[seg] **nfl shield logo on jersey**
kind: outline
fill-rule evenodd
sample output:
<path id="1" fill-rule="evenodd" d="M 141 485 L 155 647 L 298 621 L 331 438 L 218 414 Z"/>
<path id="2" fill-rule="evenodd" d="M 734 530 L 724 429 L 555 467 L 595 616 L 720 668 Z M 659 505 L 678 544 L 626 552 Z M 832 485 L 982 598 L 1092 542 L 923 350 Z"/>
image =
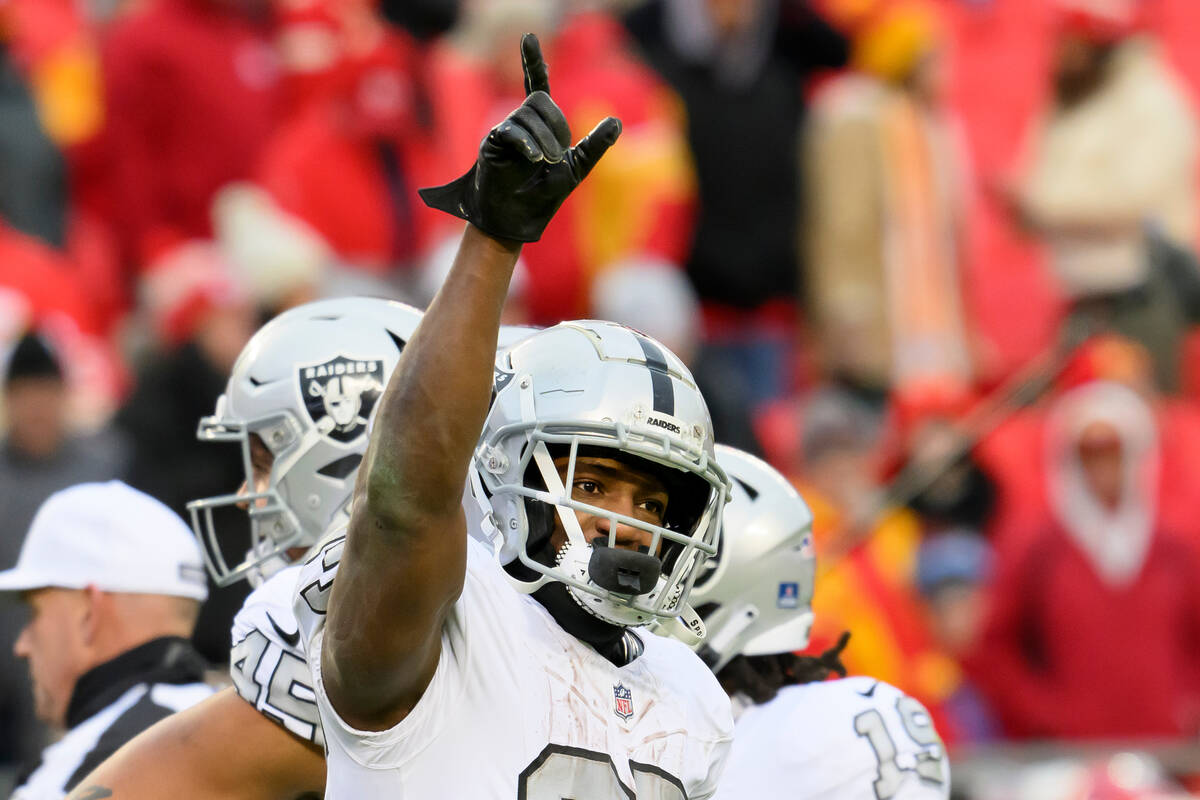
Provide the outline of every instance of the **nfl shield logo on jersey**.
<path id="1" fill-rule="evenodd" d="M 384 388 L 382 360 L 367 360 L 338 356 L 328 361 L 300 368 L 298 374 L 300 391 L 309 414 L 321 434 L 343 443 L 351 442 L 364 432 L 371 413 Z"/>
<path id="2" fill-rule="evenodd" d="M 614 713 L 623 720 L 627 721 L 633 716 L 633 707 L 631 690 L 619 683 L 613 687 L 614 697 Z"/>
<path id="3" fill-rule="evenodd" d="M 798 583 L 792 582 L 785 582 L 779 584 L 777 604 L 778 608 L 785 609 L 793 609 L 798 608 L 799 602 Z"/>

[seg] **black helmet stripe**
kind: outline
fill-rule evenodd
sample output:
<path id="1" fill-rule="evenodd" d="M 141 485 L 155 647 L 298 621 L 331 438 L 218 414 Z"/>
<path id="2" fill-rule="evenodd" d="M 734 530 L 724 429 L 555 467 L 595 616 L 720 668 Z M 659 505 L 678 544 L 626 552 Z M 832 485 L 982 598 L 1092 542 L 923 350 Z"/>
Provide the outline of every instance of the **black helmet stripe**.
<path id="1" fill-rule="evenodd" d="M 659 413 L 674 415 L 675 402 L 673 384 L 668 369 L 666 359 L 662 350 L 658 345 L 647 337 L 634 334 L 644 354 L 646 365 L 650 372 L 652 384 L 653 410 Z"/>

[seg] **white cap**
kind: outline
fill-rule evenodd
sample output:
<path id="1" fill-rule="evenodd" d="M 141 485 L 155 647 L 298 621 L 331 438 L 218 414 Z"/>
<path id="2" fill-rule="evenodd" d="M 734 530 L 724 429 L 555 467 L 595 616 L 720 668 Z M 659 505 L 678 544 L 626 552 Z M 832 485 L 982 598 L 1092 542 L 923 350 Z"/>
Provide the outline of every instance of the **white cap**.
<path id="1" fill-rule="evenodd" d="M 591 292 L 591 312 L 598 318 L 622 323 L 656 339 L 677 354 L 693 353 L 699 338 L 700 309 L 698 297 L 682 267 L 660 259 L 646 256 L 627 259 L 607 267 L 593 282 Z"/>
<path id="2" fill-rule="evenodd" d="M 78 589 L 94 586 L 105 591 L 179 596 L 203 601 L 207 595 L 207 583 L 200 548 L 183 520 L 163 504 L 119 481 L 78 484 L 53 494 L 40 506 L 23 544 L 16 566 L 0 573 L 0 591 L 23 591 L 51 587 Z"/>

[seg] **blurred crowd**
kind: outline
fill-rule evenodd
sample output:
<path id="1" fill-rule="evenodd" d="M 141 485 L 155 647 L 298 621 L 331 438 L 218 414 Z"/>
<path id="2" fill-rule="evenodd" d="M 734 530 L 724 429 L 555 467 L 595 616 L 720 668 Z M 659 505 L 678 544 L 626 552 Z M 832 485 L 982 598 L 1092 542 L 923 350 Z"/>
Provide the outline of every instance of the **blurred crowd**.
<path id="1" fill-rule="evenodd" d="M 609 114 L 622 118 L 625 134 L 534 245 L 525 246 L 504 321 L 541 326 L 580 316 L 615 319 L 660 338 L 692 366 L 711 407 L 718 440 L 761 454 L 795 480 L 814 512 L 819 558 L 814 651 L 852 631 L 843 661 L 922 700 L 952 748 L 1006 739 L 1158 740 L 1200 736 L 1200 269 L 1196 260 L 1200 6 L 1182 0 L 0 0 L 0 419 L 0 567 L 11 566 L 37 507 L 54 491 L 80 482 L 120 478 L 183 514 L 188 500 L 231 491 L 242 475 L 238 451 L 195 441 L 237 354 L 262 320 L 315 297 L 368 294 L 427 304 L 449 267 L 461 226 L 421 205 L 414 190 L 455 178 L 484 135 L 524 94 L 513 56 L 523 30 L 541 35 L 555 96 L 578 137 Z M 0 760 L 18 761 L 38 752 L 22 665 L 0 644 Z M 228 656 L 228 622 L 242 594 L 220 589 L 202 608 L 195 643 L 215 664 Z M 0 607 L 0 643 L 15 640 L 20 615 Z"/>

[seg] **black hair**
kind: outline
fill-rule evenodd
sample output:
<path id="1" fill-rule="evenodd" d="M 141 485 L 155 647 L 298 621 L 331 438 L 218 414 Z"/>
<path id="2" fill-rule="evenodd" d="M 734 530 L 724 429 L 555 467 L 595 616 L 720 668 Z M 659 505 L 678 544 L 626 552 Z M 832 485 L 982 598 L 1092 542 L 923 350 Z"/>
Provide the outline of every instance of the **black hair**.
<path id="1" fill-rule="evenodd" d="M 63 380 L 63 369 L 53 349 L 47 340 L 31 330 L 24 334 L 17 342 L 10 356 L 4 378 L 4 382 L 6 386 L 14 381 L 24 378 L 50 378 Z"/>
<path id="2" fill-rule="evenodd" d="M 723 667 L 717 676 L 722 686 L 730 694 L 744 694 L 757 704 L 768 702 L 785 686 L 824 681 L 835 673 L 843 678 L 848 672 L 839 657 L 850 638 L 850 633 L 844 630 L 836 644 L 818 656 L 805 656 L 788 653 L 754 656 L 739 655 Z"/>

